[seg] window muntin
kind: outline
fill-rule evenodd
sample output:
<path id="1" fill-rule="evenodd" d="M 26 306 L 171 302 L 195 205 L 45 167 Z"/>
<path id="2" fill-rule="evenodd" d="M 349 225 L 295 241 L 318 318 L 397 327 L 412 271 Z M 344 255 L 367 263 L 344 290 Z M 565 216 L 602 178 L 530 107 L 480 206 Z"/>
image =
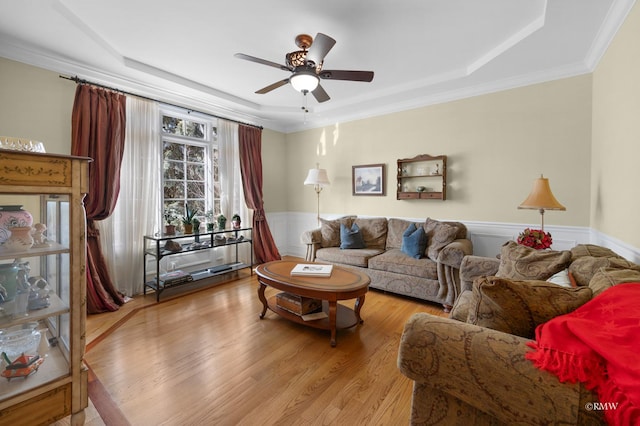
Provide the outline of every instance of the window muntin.
<path id="1" fill-rule="evenodd" d="M 207 124 L 203 122 L 199 122 L 171 115 L 163 115 L 162 120 L 162 131 L 167 134 L 179 135 L 202 140 L 208 140 L 206 131 L 207 127 Z"/>
<path id="2" fill-rule="evenodd" d="M 162 173 L 163 187 L 163 218 L 169 213 L 176 218 L 174 224 L 180 225 L 180 219 L 185 213 L 186 205 L 197 210 L 197 217 L 201 222 L 205 221 L 206 212 L 213 211 L 214 215 L 220 213 L 220 188 L 218 168 L 218 150 L 215 135 L 215 121 L 203 118 L 200 122 L 189 117 L 181 117 L 179 113 L 162 111 L 162 130 L 161 135 L 163 147 L 163 169 Z"/>

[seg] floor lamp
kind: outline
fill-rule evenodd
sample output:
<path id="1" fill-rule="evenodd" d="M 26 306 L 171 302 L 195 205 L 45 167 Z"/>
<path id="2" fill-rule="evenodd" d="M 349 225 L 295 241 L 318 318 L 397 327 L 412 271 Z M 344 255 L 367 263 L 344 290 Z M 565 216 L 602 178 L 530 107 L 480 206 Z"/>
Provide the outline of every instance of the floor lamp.
<path id="1" fill-rule="evenodd" d="M 551 191 L 548 178 L 544 178 L 541 174 L 541 177 L 535 180 L 530 194 L 518 207 L 518 209 L 534 209 L 539 210 L 541 217 L 541 229 L 544 233 L 544 214 L 545 210 L 557 210 L 564 211 L 567 209 L 558 202 Z"/>
<path id="2" fill-rule="evenodd" d="M 316 168 L 310 169 L 306 178 L 303 185 L 313 185 L 315 191 L 317 195 L 317 215 L 318 225 L 320 225 L 319 207 L 320 205 L 320 193 L 325 185 L 326 186 L 330 185 L 326 169 L 320 169 L 318 162 Z"/>

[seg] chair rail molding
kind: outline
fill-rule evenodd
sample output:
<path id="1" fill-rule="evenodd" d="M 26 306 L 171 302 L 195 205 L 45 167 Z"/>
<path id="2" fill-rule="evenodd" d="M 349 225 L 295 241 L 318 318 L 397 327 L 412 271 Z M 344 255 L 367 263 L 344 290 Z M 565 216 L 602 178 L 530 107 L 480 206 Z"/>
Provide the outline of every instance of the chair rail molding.
<path id="1" fill-rule="evenodd" d="M 315 213 L 301 212 L 273 212 L 267 214 L 268 222 L 280 254 L 301 257 L 305 256 L 306 248 L 300 239 L 302 232 L 317 228 L 317 218 Z M 640 249 L 635 247 L 588 227 L 545 225 L 545 231 L 550 232 L 553 238 L 552 250 L 568 250 L 578 244 L 596 244 L 609 248 L 632 262 L 640 263 Z M 537 224 L 488 222 L 458 220 L 467 226 L 470 240 L 473 244 L 474 255 L 493 257 L 500 253 L 500 248 L 506 241 L 516 240 L 519 234 L 526 228 L 537 228 Z M 333 213 L 321 215 L 327 219 L 333 219 L 354 213 Z M 399 218 L 419 222 L 426 220 L 426 218 Z M 457 221 L 457 219 L 445 218 L 437 218 L 444 221 Z M 370 216 L 357 215 L 361 217 L 374 217 Z"/>

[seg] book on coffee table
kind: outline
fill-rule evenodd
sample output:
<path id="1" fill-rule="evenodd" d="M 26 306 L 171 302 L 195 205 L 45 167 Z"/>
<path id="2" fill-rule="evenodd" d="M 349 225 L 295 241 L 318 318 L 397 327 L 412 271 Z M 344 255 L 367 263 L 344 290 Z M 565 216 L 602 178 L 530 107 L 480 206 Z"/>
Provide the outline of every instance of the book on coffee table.
<path id="1" fill-rule="evenodd" d="M 331 276 L 333 265 L 311 264 L 298 264 L 291 270 L 291 276 L 308 276 L 323 277 L 327 277 Z"/>
<path id="2" fill-rule="evenodd" d="M 322 301 L 323 300 L 305 297 L 285 292 L 281 292 L 276 295 L 276 303 L 278 307 L 300 316 L 312 313 L 322 309 Z"/>
<path id="3" fill-rule="evenodd" d="M 301 314 L 301 318 L 305 321 L 312 321 L 320 319 L 327 318 L 328 316 L 326 312 L 322 311 L 318 312 L 302 315 Z"/>

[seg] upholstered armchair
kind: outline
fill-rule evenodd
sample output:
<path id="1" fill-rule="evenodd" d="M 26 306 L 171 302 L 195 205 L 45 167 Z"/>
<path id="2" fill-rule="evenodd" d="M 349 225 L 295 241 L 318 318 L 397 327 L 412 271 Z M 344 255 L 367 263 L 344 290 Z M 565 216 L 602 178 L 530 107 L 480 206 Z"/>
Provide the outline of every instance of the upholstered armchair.
<path id="1" fill-rule="evenodd" d="M 590 410 L 600 399 L 580 383 L 560 382 L 556 375 L 538 369 L 525 355 L 532 350 L 527 344 L 533 342 L 537 326 L 561 315 L 568 314 L 613 286 L 627 282 L 640 282 L 640 266 L 628 261 L 606 248 L 593 245 L 579 245 L 568 251 L 536 251 L 508 241 L 502 248 L 499 259 L 466 255 L 460 264 L 461 293 L 448 319 L 423 313 L 413 315 L 406 324 L 399 348 L 398 367 L 403 374 L 414 381 L 411 418 L 411 425 L 605 425 L 603 411 Z M 563 272 L 570 274 L 570 284 L 557 284 L 553 278 Z"/>
<path id="2" fill-rule="evenodd" d="M 597 397 L 580 384 L 562 383 L 552 374 L 537 369 L 524 355 L 529 349 L 526 345 L 529 339 L 479 326 L 420 312 L 411 317 L 405 327 L 399 349 L 398 368 L 406 376 L 414 381 L 411 418 L 411 425 L 441 425 L 445 426 L 494 425 L 603 425 L 604 421 L 600 412 L 587 410 L 588 404 L 598 401 Z"/>

